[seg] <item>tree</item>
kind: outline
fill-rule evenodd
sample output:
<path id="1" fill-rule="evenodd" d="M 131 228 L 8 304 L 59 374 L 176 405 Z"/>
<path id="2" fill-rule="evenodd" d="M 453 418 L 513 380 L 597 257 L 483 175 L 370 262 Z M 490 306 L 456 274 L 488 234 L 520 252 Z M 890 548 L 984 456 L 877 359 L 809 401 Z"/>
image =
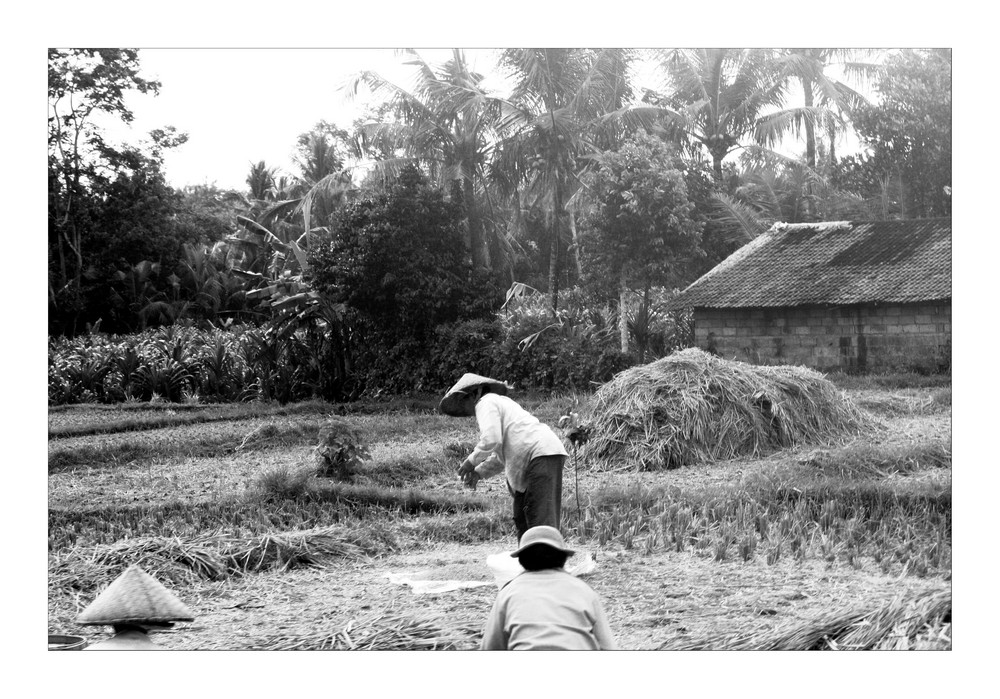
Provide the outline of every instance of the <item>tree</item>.
<path id="1" fill-rule="evenodd" d="M 584 219 L 583 248 L 591 268 L 601 270 L 601 277 L 617 279 L 619 299 L 619 325 L 622 353 L 628 352 L 626 301 L 629 286 L 638 286 L 647 297 L 653 285 L 676 286 L 686 281 L 688 264 L 700 254 L 701 225 L 692 218 L 693 206 L 688 200 L 684 174 L 673 167 L 674 155 L 663 141 L 642 132 L 617 150 L 596 156 L 598 166 L 585 176 L 585 183 L 595 205 Z"/>
<path id="2" fill-rule="evenodd" d="M 710 154 L 717 185 L 721 186 L 723 177 L 722 161 L 731 152 L 739 147 L 752 136 L 762 116 L 769 108 L 781 106 L 785 93 L 784 81 L 779 78 L 771 51 L 760 49 L 718 49 L 675 49 L 658 52 L 659 61 L 667 79 L 666 95 L 648 94 L 646 100 L 661 107 L 665 112 L 667 126 L 679 142 L 696 152 L 703 146 Z"/>
<path id="3" fill-rule="evenodd" d="M 844 187 L 856 187 L 869 199 L 880 204 L 874 208 L 884 217 L 915 218 L 951 216 L 951 142 L 952 138 L 951 99 L 951 52 L 947 49 L 924 50 L 906 49 L 893 54 L 886 60 L 884 72 L 877 86 L 879 102 L 858 111 L 855 124 L 863 145 L 870 152 L 843 160 L 838 175 Z"/>
<path id="4" fill-rule="evenodd" d="M 807 49 L 781 49 L 773 61 L 782 79 L 800 84 L 804 105 L 780 109 L 761 118 L 756 126 L 755 135 L 757 141 L 770 147 L 775 146 L 787 133 L 804 134 L 806 149 L 806 165 L 815 170 L 817 166 L 817 146 L 816 129 L 821 128 L 830 135 L 830 165 L 835 164 L 834 134 L 845 127 L 856 111 L 869 101 L 851 85 L 828 75 L 828 68 L 837 67 L 848 77 L 865 84 L 879 74 L 880 68 L 877 63 L 866 60 L 873 57 L 873 52 L 852 49 L 808 48 Z"/>
<path id="5" fill-rule="evenodd" d="M 74 333 L 86 303 L 84 296 L 84 275 L 89 263 L 88 239 L 92 224 L 92 214 L 100 199 L 94 196 L 93 189 L 108 181 L 123 165 L 123 154 L 108 144 L 94 120 L 96 114 L 103 113 L 130 123 L 134 117 L 123 101 L 130 90 L 157 94 L 160 83 L 139 77 L 138 51 L 133 49 L 50 49 L 48 53 L 48 169 L 49 191 L 49 313 L 60 316 L 69 324 L 63 328 Z"/>
<path id="6" fill-rule="evenodd" d="M 837 132 L 843 130 L 856 111 L 868 103 L 864 96 L 844 82 L 831 78 L 827 73 L 828 68 L 838 64 L 846 76 L 866 82 L 879 72 L 879 65 L 863 60 L 870 57 L 873 52 L 848 49 L 807 48 L 780 50 L 774 61 L 782 79 L 798 83 L 802 90 L 804 105 L 779 110 L 760 118 L 755 129 L 755 139 L 771 148 L 789 133 L 799 134 L 805 132 L 805 164 L 811 171 L 817 172 L 817 128 L 824 130 L 830 137 L 827 173 L 836 164 L 835 143 Z M 804 183 L 806 212 L 808 218 L 815 217 L 812 180 L 807 177 Z"/>
<path id="7" fill-rule="evenodd" d="M 414 85 L 408 89 L 370 71 L 360 72 L 348 85 L 347 94 L 353 98 L 362 82 L 387 103 L 386 115 L 392 120 L 373 121 L 361 126 L 367 153 L 405 152 L 405 157 L 382 158 L 374 165 L 384 178 L 394 178 L 408 163 L 423 166 L 446 192 L 454 182 L 466 217 L 467 245 L 474 265 L 487 268 L 490 263 L 483 212 L 478 200 L 486 193 L 485 177 L 495 142 L 491 126 L 495 116 L 480 88 L 484 76 L 470 69 L 463 51 L 455 48 L 451 59 L 440 66 L 430 66 L 417 52 L 408 49 L 400 51 L 407 64 L 415 67 Z"/>
<path id="8" fill-rule="evenodd" d="M 489 315 L 499 306 L 499 293 L 473 269 L 464 249 L 460 205 L 445 200 L 441 192 L 428 184 L 425 177 L 413 167 L 406 167 L 387 193 L 371 193 L 345 205 L 337 214 L 328 240 L 310 253 L 311 277 L 315 289 L 331 302 L 347 306 L 355 345 L 367 370 L 370 388 L 415 389 L 428 369 L 426 363 L 436 327 L 459 320 Z"/>
<path id="9" fill-rule="evenodd" d="M 596 143 L 602 139 L 610 143 L 626 129 L 648 123 L 650 110 L 632 110 L 628 104 L 632 96 L 626 77 L 632 53 L 624 49 L 508 49 L 502 54 L 501 63 L 510 71 L 514 86 L 509 97 L 498 102 L 500 113 L 496 128 L 501 139 L 498 155 L 493 167 L 493 179 L 512 200 L 517 214 L 523 206 L 540 205 L 549 218 L 550 240 L 548 288 L 553 311 L 557 310 L 564 234 L 563 222 L 567 204 L 579 185 L 578 172 L 586 167 L 583 158 L 600 150 Z"/>

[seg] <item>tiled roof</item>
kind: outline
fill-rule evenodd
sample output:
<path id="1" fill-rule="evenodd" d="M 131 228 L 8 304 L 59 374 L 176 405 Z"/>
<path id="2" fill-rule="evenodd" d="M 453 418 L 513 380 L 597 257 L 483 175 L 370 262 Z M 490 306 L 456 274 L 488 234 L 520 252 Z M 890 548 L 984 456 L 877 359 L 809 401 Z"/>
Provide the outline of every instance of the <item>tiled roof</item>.
<path id="1" fill-rule="evenodd" d="M 849 304 L 875 302 L 914 302 L 951 299 L 951 222 L 949 218 L 894 221 L 858 222 L 833 222 L 802 224 L 776 224 L 768 231 L 744 246 L 684 290 L 670 305 L 675 308 L 706 307 L 711 308 L 791 306 L 813 304 Z"/>

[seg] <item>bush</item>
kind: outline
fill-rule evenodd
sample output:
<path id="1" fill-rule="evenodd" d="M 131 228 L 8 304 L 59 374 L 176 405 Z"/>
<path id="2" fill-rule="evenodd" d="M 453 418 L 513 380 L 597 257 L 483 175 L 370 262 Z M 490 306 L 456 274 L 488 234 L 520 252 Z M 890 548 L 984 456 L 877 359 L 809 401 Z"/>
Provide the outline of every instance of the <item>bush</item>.
<path id="1" fill-rule="evenodd" d="M 437 372 L 431 363 L 439 327 L 489 315 L 499 306 L 500 292 L 487 274 L 473 269 L 464 242 L 461 206 L 445 199 L 440 191 L 430 186 L 417 169 L 405 168 L 389 191 L 375 193 L 349 204 L 338 212 L 328 240 L 311 253 L 315 288 L 334 302 L 349 307 L 357 377 L 368 394 L 405 392 L 425 388 Z"/>
<path id="2" fill-rule="evenodd" d="M 503 328 L 499 320 L 477 319 L 457 322 L 440 326 L 436 329 L 436 341 L 431 355 L 426 377 L 428 386 L 442 387 L 450 385 L 464 373 L 471 372 L 488 376 L 495 373 L 497 364 L 497 348 L 503 337 Z"/>
<path id="3" fill-rule="evenodd" d="M 328 420 L 319 430 L 319 442 L 316 448 L 317 462 L 320 476 L 333 477 L 342 480 L 349 480 L 362 462 L 371 456 L 360 430 L 341 420 Z"/>
<path id="4" fill-rule="evenodd" d="M 585 390 L 595 383 L 603 383 L 632 362 L 618 350 L 614 314 L 608 310 L 592 308 L 578 288 L 564 293 L 564 306 L 556 314 L 552 313 L 544 296 L 538 294 L 510 302 L 501 320 L 503 336 L 495 351 L 494 366 L 497 375 L 522 387 L 550 390 Z"/>

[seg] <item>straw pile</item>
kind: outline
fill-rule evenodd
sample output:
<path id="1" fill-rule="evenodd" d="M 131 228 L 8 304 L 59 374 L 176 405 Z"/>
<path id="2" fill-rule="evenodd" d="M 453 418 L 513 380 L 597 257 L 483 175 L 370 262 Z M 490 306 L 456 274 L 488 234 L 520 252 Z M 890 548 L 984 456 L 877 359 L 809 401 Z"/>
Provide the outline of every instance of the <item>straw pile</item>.
<path id="1" fill-rule="evenodd" d="M 348 623 L 346 627 L 337 631 L 315 631 L 302 634 L 284 634 L 267 638 L 253 645 L 253 650 L 463 650 L 475 648 L 477 643 L 475 635 L 481 630 L 468 624 L 451 632 L 444 631 L 434 620 L 398 614 L 377 614 L 368 618 Z"/>
<path id="2" fill-rule="evenodd" d="M 722 635 L 681 644 L 671 644 L 669 650 L 951 650 L 951 626 L 952 596 L 950 591 L 921 592 L 910 599 L 898 598 L 875 609 L 863 610 L 850 609 L 830 611 L 808 620 L 787 624 L 764 633 L 727 639 Z"/>
<path id="3" fill-rule="evenodd" d="M 193 538 L 167 537 L 151 537 L 130 539 L 73 552 L 54 561 L 50 568 L 49 583 L 59 589 L 91 590 L 104 586 L 129 566 L 135 564 L 159 578 L 178 584 L 188 584 L 201 579 L 214 580 L 256 571 L 321 565 L 333 557 L 361 558 L 368 554 L 358 537 L 341 528 L 325 527 L 279 534 L 268 534 L 247 538 L 208 535 Z"/>
<path id="4" fill-rule="evenodd" d="M 758 456 L 801 442 L 822 442 L 841 435 L 870 427 L 874 422 L 819 373 L 799 366 L 760 366 L 722 359 L 692 347 L 649 364 L 622 371 L 595 393 L 589 412 L 589 442 L 584 453 L 597 469 L 626 468 L 653 470 L 745 456 Z"/>

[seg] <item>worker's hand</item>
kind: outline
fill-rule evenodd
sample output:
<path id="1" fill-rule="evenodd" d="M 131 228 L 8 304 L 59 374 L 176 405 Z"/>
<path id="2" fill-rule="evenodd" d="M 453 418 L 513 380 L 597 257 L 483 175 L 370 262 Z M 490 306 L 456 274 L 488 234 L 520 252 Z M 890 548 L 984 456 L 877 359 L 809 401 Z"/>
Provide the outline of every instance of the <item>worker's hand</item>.
<path id="1" fill-rule="evenodd" d="M 462 476 L 463 484 L 470 489 L 475 490 L 479 481 L 482 479 L 478 472 L 474 470 L 470 470 Z"/>
<path id="2" fill-rule="evenodd" d="M 475 466 L 467 457 L 457 469 L 457 473 L 464 481 L 464 477 L 470 472 L 474 470 Z"/>

